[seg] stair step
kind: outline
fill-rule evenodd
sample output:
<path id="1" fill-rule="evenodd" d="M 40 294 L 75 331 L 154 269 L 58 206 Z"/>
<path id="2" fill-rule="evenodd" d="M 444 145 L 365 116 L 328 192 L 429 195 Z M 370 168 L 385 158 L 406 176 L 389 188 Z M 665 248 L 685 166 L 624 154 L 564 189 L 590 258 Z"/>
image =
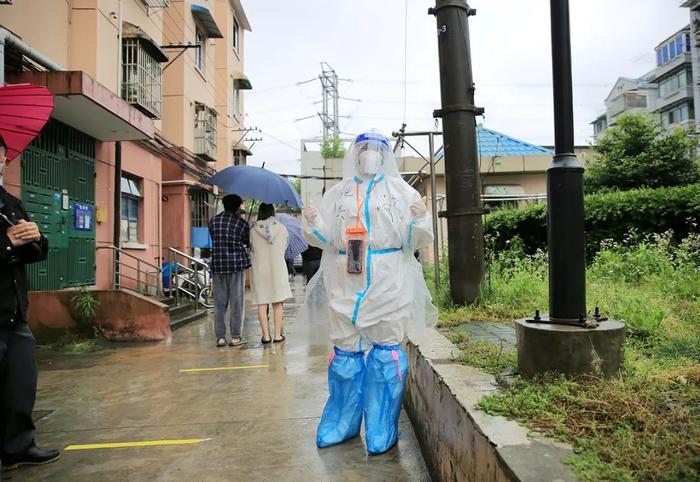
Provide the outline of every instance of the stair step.
<path id="1" fill-rule="evenodd" d="M 190 301 L 186 300 L 181 300 L 178 305 L 173 305 L 169 306 L 169 310 L 171 318 L 179 315 L 182 313 L 190 311 L 194 311 L 194 303 Z M 200 305 L 199 310 L 203 309 Z"/>
<path id="2" fill-rule="evenodd" d="M 171 321 L 170 323 L 172 331 L 183 327 L 192 322 L 204 317 L 208 316 L 208 310 L 204 309 L 200 309 L 196 311 L 192 310 L 178 314 L 177 316 L 171 316 Z"/>
<path id="3" fill-rule="evenodd" d="M 160 302 L 169 306 L 173 306 L 175 303 L 175 298 L 171 297 L 164 297 L 158 300 Z"/>

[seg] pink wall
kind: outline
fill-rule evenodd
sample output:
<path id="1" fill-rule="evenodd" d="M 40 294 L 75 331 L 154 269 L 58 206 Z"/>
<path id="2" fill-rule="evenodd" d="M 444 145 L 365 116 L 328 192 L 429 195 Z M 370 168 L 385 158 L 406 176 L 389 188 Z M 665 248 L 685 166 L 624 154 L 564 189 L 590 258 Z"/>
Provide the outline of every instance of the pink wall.
<path id="1" fill-rule="evenodd" d="M 161 225 L 161 159 L 136 143 L 124 141 L 122 145 L 122 172 L 140 179 L 143 196 L 139 211 L 139 236 L 138 243 L 127 244 L 122 241 L 122 248 L 128 253 L 150 264 L 161 266 L 160 253 L 162 244 Z M 97 247 L 113 245 L 114 199 L 114 158 L 115 142 L 97 142 L 96 161 L 96 208 L 104 208 L 107 214 L 103 221 L 97 223 L 96 237 Z M 97 258 L 96 288 L 101 289 L 108 289 L 112 287 L 113 277 L 113 255 L 111 250 L 98 249 Z M 125 257 L 122 261 L 130 266 L 136 266 L 136 261 Z M 136 277 L 134 272 L 123 268 L 122 272 L 132 277 Z M 125 279 L 121 281 L 128 286 L 134 284 Z"/>
<path id="2" fill-rule="evenodd" d="M 188 190 L 189 186 L 185 183 L 177 184 L 163 185 L 164 200 L 162 204 L 163 208 L 163 238 L 164 256 L 167 256 L 166 247 L 172 247 L 187 254 L 192 254 L 191 245 L 191 230 L 190 202 Z"/>
<path id="3" fill-rule="evenodd" d="M 167 258 L 167 247 L 172 247 L 187 254 L 192 254 L 191 239 L 191 220 L 189 188 L 194 185 L 199 184 L 198 179 L 186 172 L 180 167 L 169 161 L 164 161 L 162 170 L 163 174 L 163 191 L 162 206 L 163 220 L 162 224 L 163 234 L 163 256 Z"/>

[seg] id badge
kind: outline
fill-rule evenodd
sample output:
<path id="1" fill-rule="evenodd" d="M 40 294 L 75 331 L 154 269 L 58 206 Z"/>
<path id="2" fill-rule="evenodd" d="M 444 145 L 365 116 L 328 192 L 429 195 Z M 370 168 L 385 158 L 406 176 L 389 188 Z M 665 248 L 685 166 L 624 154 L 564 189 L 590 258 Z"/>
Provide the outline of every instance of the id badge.
<path id="1" fill-rule="evenodd" d="M 364 227 L 360 226 L 356 227 L 347 228 L 345 232 L 347 245 L 346 249 L 347 261 L 347 272 L 351 274 L 361 274 L 364 269 L 364 264 L 366 240 L 366 235 L 367 231 Z"/>

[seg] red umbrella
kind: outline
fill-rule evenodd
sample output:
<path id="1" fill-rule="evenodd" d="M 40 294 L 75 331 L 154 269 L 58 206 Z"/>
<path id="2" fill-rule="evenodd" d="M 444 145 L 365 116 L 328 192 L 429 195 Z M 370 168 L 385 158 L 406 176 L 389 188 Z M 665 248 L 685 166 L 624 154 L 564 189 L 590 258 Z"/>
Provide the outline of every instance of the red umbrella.
<path id="1" fill-rule="evenodd" d="M 48 120 L 54 108 L 54 100 L 53 95 L 46 87 L 29 84 L 0 85 L 0 133 L 7 147 L 7 159 L 12 160 L 18 156 L 40 132 Z"/>

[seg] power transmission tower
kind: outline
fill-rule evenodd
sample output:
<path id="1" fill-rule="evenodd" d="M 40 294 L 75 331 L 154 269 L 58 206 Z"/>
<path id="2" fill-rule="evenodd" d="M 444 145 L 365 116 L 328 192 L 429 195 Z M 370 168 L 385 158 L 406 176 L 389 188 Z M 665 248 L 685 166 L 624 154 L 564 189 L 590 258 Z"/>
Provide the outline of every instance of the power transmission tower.
<path id="1" fill-rule="evenodd" d="M 321 119 L 323 127 L 323 139 L 326 140 L 329 136 L 329 132 L 332 132 L 332 136 L 335 138 L 339 136 L 339 125 L 338 120 L 339 116 L 338 107 L 339 96 L 338 83 L 338 77 L 334 69 L 326 62 L 321 62 L 322 73 L 319 77 L 322 88 L 322 112 L 318 114 Z"/>

